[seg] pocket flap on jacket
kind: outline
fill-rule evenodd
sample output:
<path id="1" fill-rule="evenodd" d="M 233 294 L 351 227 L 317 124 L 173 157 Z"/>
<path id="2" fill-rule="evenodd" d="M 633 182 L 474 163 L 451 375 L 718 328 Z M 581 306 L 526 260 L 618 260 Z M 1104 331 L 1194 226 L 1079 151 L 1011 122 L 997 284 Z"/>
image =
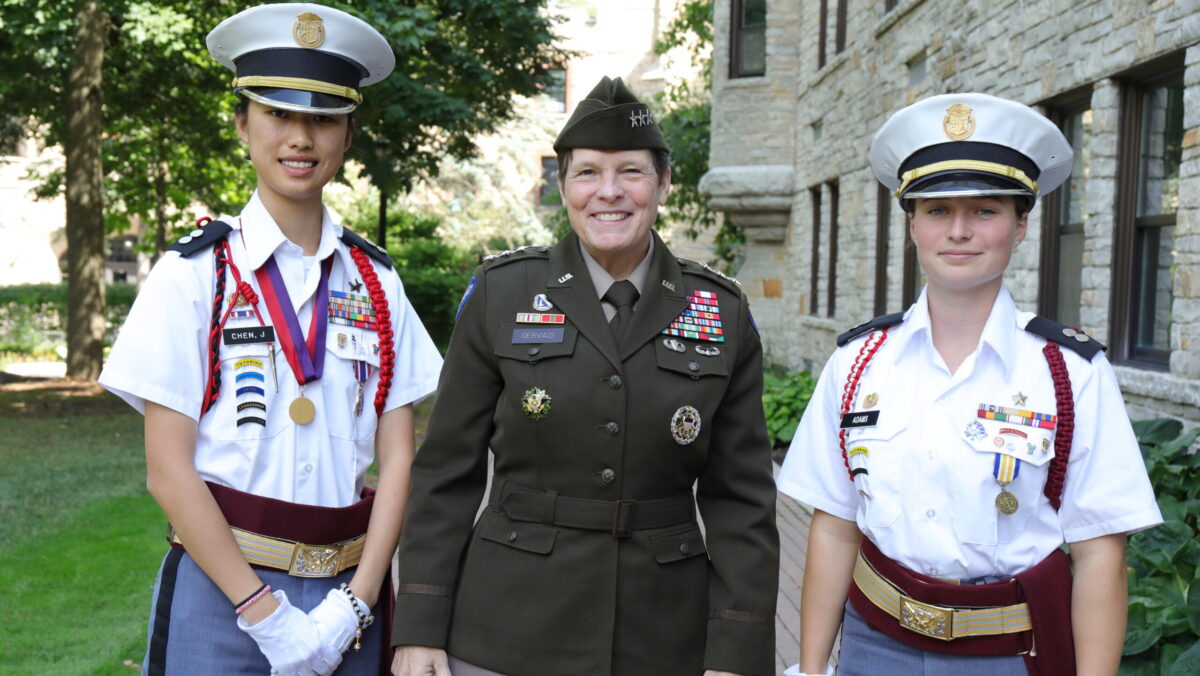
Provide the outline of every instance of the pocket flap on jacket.
<path id="1" fill-rule="evenodd" d="M 532 553 L 547 554 L 553 550 L 557 530 L 555 527 L 543 524 L 511 521 L 502 513 L 489 511 L 484 514 L 479 527 L 482 538 L 496 543 Z"/>
<path id="2" fill-rule="evenodd" d="M 699 528 L 694 526 L 685 531 L 652 536 L 650 540 L 656 561 L 660 563 L 668 563 L 706 554 L 705 544 Z"/>

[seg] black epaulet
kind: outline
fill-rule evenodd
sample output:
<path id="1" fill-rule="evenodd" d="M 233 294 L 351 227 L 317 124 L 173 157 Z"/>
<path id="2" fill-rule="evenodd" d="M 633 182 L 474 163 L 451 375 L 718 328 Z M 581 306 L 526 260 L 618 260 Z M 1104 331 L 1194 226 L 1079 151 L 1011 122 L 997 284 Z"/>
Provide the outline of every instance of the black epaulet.
<path id="1" fill-rule="evenodd" d="M 515 249 L 511 249 L 488 255 L 483 257 L 482 261 L 482 265 L 488 269 L 492 269 L 515 262 L 532 258 L 549 258 L 549 247 L 543 246 L 523 246 Z"/>
<path id="2" fill-rule="evenodd" d="M 1090 361 L 1100 352 L 1108 348 L 1089 336 L 1081 330 L 1040 316 L 1035 316 L 1025 325 L 1024 330 L 1071 349 Z"/>
<path id="3" fill-rule="evenodd" d="M 204 225 L 198 227 L 172 244 L 167 250 L 178 252 L 182 257 L 186 258 L 210 247 L 215 243 L 226 237 L 233 227 L 222 221 L 210 221 Z"/>
<path id="4" fill-rule="evenodd" d="M 708 265 L 703 263 L 677 257 L 677 261 L 681 267 L 682 272 L 704 277 L 713 281 L 723 286 L 739 297 L 742 295 L 741 283 L 736 279 Z"/>
<path id="5" fill-rule="evenodd" d="M 902 322 L 904 318 L 904 312 L 880 316 L 857 326 L 839 335 L 836 340 L 837 347 L 841 347 L 858 337 L 878 329 L 894 326 Z"/>
<path id="6" fill-rule="evenodd" d="M 347 245 L 357 247 L 370 257 L 390 269 L 394 266 L 393 261 L 384 248 L 359 235 L 346 227 L 343 227 L 340 240 Z"/>

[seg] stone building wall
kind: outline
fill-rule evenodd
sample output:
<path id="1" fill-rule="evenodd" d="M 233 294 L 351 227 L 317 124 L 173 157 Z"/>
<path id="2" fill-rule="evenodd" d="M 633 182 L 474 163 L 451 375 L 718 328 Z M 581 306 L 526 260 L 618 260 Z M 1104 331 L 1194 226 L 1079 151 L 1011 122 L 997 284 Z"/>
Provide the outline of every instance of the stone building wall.
<path id="1" fill-rule="evenodd" d="M 1200 424 L 1200 45 L 1200 0 L 898 0 L 890 11 L 883 0 L 847 0 L 846 49 L 833 53 L 837 0 L 828 0 L 828 61 L 817 68 L 821 0 L 797 3 L 767 0 L 767 68 L 764 77 L 729 79 L 730 0 L 717 0 L 715 11 L 714 118 L 710 173 L 703 182 L 713 206 L 746 228 L 749 255 L 738 275 L 751 298 L 770 361 L 788 366 L 819 369 L 833 347 L 835 334 L 874 316 L 878 188 L 866 159 L 872 136 L 892 112 L 923 97 L 953 91 L 981 91 L 1036 106 L 1090 91 L 1092 137 L 1082 202 L 1084 233 L 1079 324 L 1092 335 L 1107 343 L 1111 328 L 1120 114 L 1127 72 L 1168 55 L 1182 56 L 1184 65 L 1184 141 L 1175 232 L 1175 266 L 1162 277 L 1171 285 L 1169 371 L 1118 363 L 1117 371 L 1133 417 L 1168 415 Z M 1027 236 L 1014 255 L 1005 280 L 1021 309 L 1037 310 L 1041 267 L 1041 208 L 1033 209 Z M 886 312 L 902 310 L 905 231 L 902 211 L 893 202 L 887 223 Z M 835 275 L 830 276 L 830 182 L 837 182 L 839 227 Z M 813 190 L 821 192 L 816 294 L 812 294 Z M 837 287 L 832 313 L 828 301 L 830 279 Z"/>

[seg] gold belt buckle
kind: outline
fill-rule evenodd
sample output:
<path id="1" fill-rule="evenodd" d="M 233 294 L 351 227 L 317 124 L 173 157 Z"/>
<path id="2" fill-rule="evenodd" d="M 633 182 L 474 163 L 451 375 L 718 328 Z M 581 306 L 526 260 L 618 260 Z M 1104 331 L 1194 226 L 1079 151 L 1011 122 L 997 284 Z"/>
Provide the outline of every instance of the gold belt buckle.
<path id="1" fill-rule="evenodd" d="M 344 544 L 328 545 L 309 545 L 297 542 L 288 571 L 289 575 L 300 577 L 316 578 L 331 577 L 337 574 L 344 548 Z"/>
<path id="2" fill-rule="evenodd" d="M 901 594 L 901 615 L 900 619 L 902 626 L 917 633 L 941 640 L 950 641 L 953 637 L 952 631 L 953 615 L 953 609 L 923 603 Z"/>

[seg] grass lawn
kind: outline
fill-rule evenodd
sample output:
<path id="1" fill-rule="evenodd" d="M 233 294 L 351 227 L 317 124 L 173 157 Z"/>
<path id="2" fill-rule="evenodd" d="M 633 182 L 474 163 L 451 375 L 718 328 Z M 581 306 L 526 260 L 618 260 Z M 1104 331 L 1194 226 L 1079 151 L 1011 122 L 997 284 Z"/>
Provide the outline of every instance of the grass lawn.
<path id="1" fill-rule="evenodd" d="M 141 417 L 118 400 L 93 386 L 60 384 L 50 385 L 0 385 L 0 580 L 6 581 L 0 599 L 0 635 L 4 636 L 0 659 L 0 674 L 131 674 L 135 671 L 124 662 L 140 663 L 145 643 L 145 628 L 154 576 L 165 547 L 163 515 L 146 492 Z"/>
<path id="2" fill-rule="evenodd" d="M 165 518 L 145 488 L 145 466 L 141 415 L 95 385 L 55 381 L 46 383 L 0 384 L 0 581 L 0 674 L 134 674 L 140 667 L 155 575 L 165 550 Z M 423 437 L 432 399 L 417 406 L 417 437 Z"/>

